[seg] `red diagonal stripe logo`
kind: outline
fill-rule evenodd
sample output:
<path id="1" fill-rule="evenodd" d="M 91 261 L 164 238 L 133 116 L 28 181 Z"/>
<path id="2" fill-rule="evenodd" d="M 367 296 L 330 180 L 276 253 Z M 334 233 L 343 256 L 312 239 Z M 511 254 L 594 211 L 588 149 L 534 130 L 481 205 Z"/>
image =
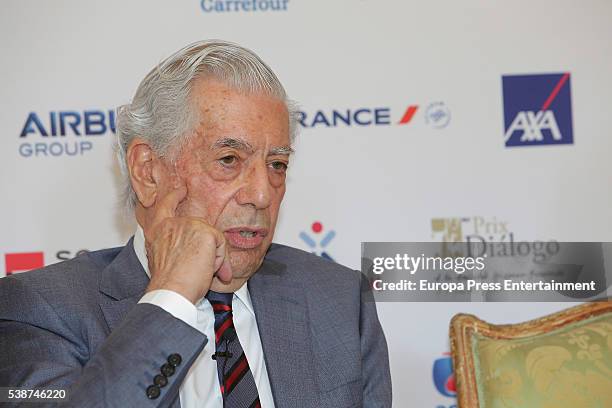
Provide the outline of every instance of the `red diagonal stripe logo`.
<path id="1" fill-rule="evenodd" d="M 412 105 L 408 107 L 399 123 L 397 124 L 403 125 L 409 123 L 412 119 L 418 109 L 418 105 Z"/>
<path id="2" fill-rule="evenodd" d="M 541 108 L 541 112 L 547 110 L 557 96 L 563 86 L 567 81 L 569 78 L 570 73 L 565 73 L 560 79 L 544 103 Z"/>

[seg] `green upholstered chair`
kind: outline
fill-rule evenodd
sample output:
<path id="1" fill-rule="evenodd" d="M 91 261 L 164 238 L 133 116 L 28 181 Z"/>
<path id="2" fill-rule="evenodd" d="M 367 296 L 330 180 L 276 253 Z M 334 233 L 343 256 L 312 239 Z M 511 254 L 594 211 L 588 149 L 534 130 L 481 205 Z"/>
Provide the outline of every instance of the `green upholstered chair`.
<path id="1" fill-rule="evenodd" d="M 528 322 L 509 325 L 491 325 L 471 315 L 459 314 L 452 318 L 450 331 L 451 347 L 457 390 L 458 408 L 612 408 L 612 301 L 603 301 L 584 304 Z"/>

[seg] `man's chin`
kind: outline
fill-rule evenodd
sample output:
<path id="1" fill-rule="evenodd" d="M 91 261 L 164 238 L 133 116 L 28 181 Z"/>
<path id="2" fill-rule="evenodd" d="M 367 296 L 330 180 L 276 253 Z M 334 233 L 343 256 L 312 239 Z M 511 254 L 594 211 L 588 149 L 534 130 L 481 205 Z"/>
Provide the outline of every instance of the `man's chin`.
<path id="1" fill-rule="evenodd" d="M 250 249 L 235 248 L 231 246 L 229 248 L 229 258 L 231 266 L 235 276 L 240 277 L 249 277 L 260 267 L 270 244 L 268 243 L 261 243 L 258 247 Z"/>
<path id="2" fill-rule="evenodd" d="M 250 252 L 253 250 L 247 251 L 242 250 L 238 251 L 230 250 L 230 262 L 232 269 L 232 273 L 233 277 L 231 282 L 223 282 L 216 276 L 213 277 L 210 289 L 216 292 L 232 292 L 238 290 L 261 266 L 265 252 L 259 256 L 252 256 L 256 254 L 246 254 L 243 252 Z"/>
<path id="3" fill-rule="evenodd" d="M 234 292 L 240 288 L 244 284 L 244 280 L 234 280 L 234 279 L 230 282 L 224 282 L 220 280 L 215 276 L 211 283 L 210 290 L 220 293 L 225 293 Z"/>
<path id="4" fill-rule="evenodd" d="M 220 280 L 217 276 L 214 276 L 210 286 L 210 290 L 217 292 L 223 293 L 234 292 L 241 288 L 255 272 L 254 271 L 249 274 L 240 274 L 234 275 L 230 282 L 224 282 Z"/>

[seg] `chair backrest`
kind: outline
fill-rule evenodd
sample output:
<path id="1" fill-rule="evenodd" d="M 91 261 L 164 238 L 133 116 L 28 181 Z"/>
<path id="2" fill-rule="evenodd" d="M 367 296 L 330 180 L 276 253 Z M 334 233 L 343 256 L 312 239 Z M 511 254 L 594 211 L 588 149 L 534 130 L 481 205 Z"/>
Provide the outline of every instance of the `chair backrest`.
<path id="1" fill-rule="evenodd" d="M 459 314 L 453 317 L 450 328 L 451 348 L 459 408 L 554 408 L 597 408 L 612 407 L 612 302 L 608 300 L 584 304 L 550 315 L 523 323 L 508 325 L 493 325 L 467 314 Z"/>

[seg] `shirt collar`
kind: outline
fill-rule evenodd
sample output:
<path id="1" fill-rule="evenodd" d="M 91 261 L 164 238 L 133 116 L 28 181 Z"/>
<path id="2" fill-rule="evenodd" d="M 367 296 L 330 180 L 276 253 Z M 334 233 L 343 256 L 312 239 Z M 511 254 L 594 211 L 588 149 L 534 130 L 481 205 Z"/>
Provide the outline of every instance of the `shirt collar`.
<path id="1" fill-rule="evenodd" d="M 144 232 L 141 226 L 137 224 L 137 228 L 134 237 L 133 244 L 134 250 L 148 277 L 150 278 L 150 273 L 148 265 L 148 260 L 146 252 Z M 243 303 L 252 315 L 255 315 L 247 283 L 244 283 L 234 294 L 234 298 L 238 298 L 239 301 Z M 198 303 L 201 303 L 201 299 Z"/>
<path id="2" fill-rule="evenodd" d="M 150 273 L 148 265 L 148 259 L 146 253 L 144 233 L 140 225 L 137 224 L 137 228 L 134 235 L 133 244 L 134 250 L 147 275 L 150 280 Z"/>

